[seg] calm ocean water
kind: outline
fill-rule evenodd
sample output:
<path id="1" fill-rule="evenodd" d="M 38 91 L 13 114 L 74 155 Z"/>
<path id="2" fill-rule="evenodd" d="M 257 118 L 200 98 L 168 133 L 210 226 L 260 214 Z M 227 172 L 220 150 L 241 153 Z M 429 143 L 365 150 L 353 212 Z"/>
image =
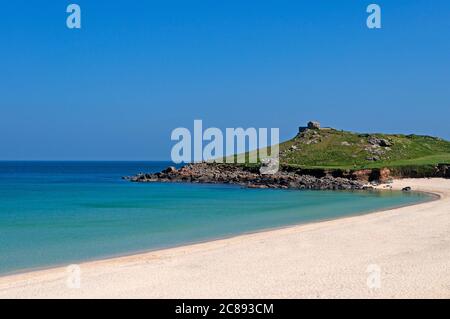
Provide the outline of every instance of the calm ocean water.
<path id="1" fill-rule="evenodd" d="M 423 194 L 394 192 L 348 192 L 245 189 L 236 186 L 176 184 L 136 184 L 121 180 L 121 176 L 144 172 L 158 171 L 168 166 L 168 162 L 0 162 L 0 270 L 2 274 L 28 269 L 58 265 L 184 244 L 276 227 L 372 211 L 427 200 L 428 196 Z"/>

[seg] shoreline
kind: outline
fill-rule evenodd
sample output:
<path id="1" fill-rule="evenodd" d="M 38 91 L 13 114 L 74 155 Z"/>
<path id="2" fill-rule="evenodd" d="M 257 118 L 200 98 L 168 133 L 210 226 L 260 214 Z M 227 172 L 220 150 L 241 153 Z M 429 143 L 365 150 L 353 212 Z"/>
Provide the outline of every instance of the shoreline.
<path id="1" fill-rule="evenodd" d="M 238 234 L 234 234 L 197 241 L 183 243 L 171 246 L 140 250 L 127 253 L 120 253 L 102 257 L 93 257 L 93 258 L 41 267 L 37 267 L 20 270 L 2 274 L 0 272 L 0 279 L 13 276 L 28 274 L 62 268 L 73 264 L 80 265 L 90 263 L 106 261 L 121 258 L 142 256 L 152 253 L 162 252 L 173 249 L 201 244 L 211 243 L 217 241 L 232 239 L 242 236 L 264 233 L 286 229 L 299 227 L 307 225 L 320 223 L 348 218 L 368 215 L 369 214 L 380 213 L 391 210 L 396 209 L 419 205 L 433 201 L 437 201 L 441 199 L 441 195 L 435 193 L 423 191 L 413 191 L 410 193 L 421 193 L 430 196 L 430 198 L 416 203 L 399 205 L 386 208 L 370 210 L 332 218 L 327 218 L 299 223 L 291 224 L 275 227 L 264 228 L 252 231 L 249 231 Z M 354 191 L 383 191 L 400 191 L 400 189 L 386 189 L 375 187 L 373 190 L 351 190 Z M 333 192 L 344 191 L 346 190 L 334 190 Z M 319 190 L 309 190 L 312 191 L 321 191 Z M 328 192 L 332 190 L 324 190 Z"/>
<path id="2" fill-rule="evenodd" d="M 396 180 L 393 188 L 398 189 L 407 184 L 418 184 L 413 187 L 413 191 L 426 192 L 439 196 L 421 203 L 360 214 L 296 225 L 289 225 L 273 229 L 268 229 L 217 239 L 174 247 L 154 250 L 85 262 L 79 264 L 83 272 L 82 281 L 96 286 L 94 290 L 86 289 L 69 289 L 65 287 L 66 267 L 52 267 L 44 269 L 0 276 L 0 298 L 28 298 L 41 297 L 46 298 L 55 297 L 59 298 L 70 297 L 79 298 L 92 297 L 97 298 L 108 297 L 143 297 L 164 298 L 207 297 L 211 298 L 230 297 L 256 297 L 251 294 L 245 294 L 246 288 L 241 286 L 244 292 L 233 291 L 228 289 L 227 293 L 218 292 L 208 295 L 192 287 L 187 295 L 177 288 L 177 283 L 184 285 L 184 281 L 174 281 L 173 277 L 181 276 L 176 269 L 166 270 L 157 266 L 161 263 L 178 262 L 186 266 L 186 258 L 192 264 L 197 260 L 196 255 L 206 256 L 210 262 L 220 268 L 210 254 L 217 254 L 229 265 L 240 262 L 239 259 L 228 257 L 226 249 L 231 246 L 237 246 L 237 256 L 251 254 L 251 248 L 257 248 L 259 242 L 272 243 L 276 250 L 285 250 L 283 257 L 292 258 L 291 254 L 296 254 L 296 250 L 288 249 L 305 244 L 301 241 L 290 241 L 287 237 L 305 236 L 312 232 L 330 228 L 341 228 L 347 225 L 352 231 L 356 224 L 370 225 L 370 221 L 386 218 L 393 214 L 397 215 L 399 210 L 403 219 L 407 213 L 421 211 L 429 206 L 447 209 L 450 190 L 450 181 L 442 179 L 421 179 L 419 180 Z M 170 279 L 170 290 L 164 284 L 155 285 L 151 279 L 147 286 L 139 280 L 139 274 L 133 274 L 133 270 L 124 271 L 128 268 L 133 268 L 142 275 L 147 276 L 155 273 L 155 271 L 146 272 L 155 268 Z M 101 276 L 118 276 L 120 283 L 124 278 L 133 277 L 130 284 L 126 279 L 121 286 L 118 282 L 110 289 L 103 289 L 96 284 L 96 277 Z M 292 291 L 292 287 L 284 292 L 276 289 L 272 292 L 261 293 L 257 298 L 279 297 L 285 295 L 289 298 L 309 297 L 308 294 Z M 270 277 L 277 277 L 277 267 L 269 267 L 267 271 Z M 329 245 L 318 245 L 333 255 L 334 251 Z M 190 277 L 201 274 L 194 271 L 183 274 Z M 268 248 L 263 255 L 266 257 L 275 254 Z M 278 258 L 269 258 L 268 264 L 277 263 Z M 444 290 L 444 296 L 450 297 L 450 282 L 448 290 Z M 156 286 L 165 293 L 153 291 Z M 308 241 L 313 246 L 319 244 L 313 241 Z M 280 240 L 287 246 L 276 244 Z M 315 254 L 315 251 L 306 251 L 307 254 Z M 345 231 L 340 231 L 339 236 L 345 235 Z M 320 291 L 315 284 L 313 291 Z M 238 268 L 235 277 L 239 275 L 239 270 L 246 271 Z M 129 290 L 134 291 L 131 295 L 125 292 Z M 420 216 L 425 219 L 432 216 Z M 241 246 L 250 246 L 243 250 Z M 142 289 L 136 293 L 136 287 Z M 450 251 L 450 247 L 446 247 L 446 251 Z M 353 295 L 358 298 L 362 295 Z M 299 258 L 300 263 L 304 258 Z M 326 255 L 321 257 L 327 259 Z M 222 274 L 228 276 L 226 272 Z"/>

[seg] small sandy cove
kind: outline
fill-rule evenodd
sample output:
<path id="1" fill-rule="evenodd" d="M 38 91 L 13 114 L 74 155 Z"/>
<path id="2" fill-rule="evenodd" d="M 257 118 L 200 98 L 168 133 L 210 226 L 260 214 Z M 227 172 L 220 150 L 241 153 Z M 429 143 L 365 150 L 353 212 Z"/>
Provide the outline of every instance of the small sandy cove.
<path id="1" fill-rule="evenodd" d="M 440 200 L 371 214 L 291 227 L 187 246 L 130 256 L 80 264 L 80 288 L 75 288 L 77 282 L 64 267 L 4 277 L 0 277 L 0 298 L 243 298 L 450 298 L 450 180 L 438 179 L 395 180 L 393 187 L 397 189 L 410 185 L 415 191 L 432 192 L 441 196 Z"/>

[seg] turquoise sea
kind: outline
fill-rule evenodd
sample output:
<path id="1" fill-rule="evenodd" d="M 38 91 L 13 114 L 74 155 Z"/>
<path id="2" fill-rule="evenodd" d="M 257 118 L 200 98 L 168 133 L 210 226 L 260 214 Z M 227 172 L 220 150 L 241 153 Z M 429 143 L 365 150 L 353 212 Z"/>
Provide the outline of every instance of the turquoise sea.
<path id="1" fill-rule="evenodd" d="M 345 216 L 414 203 L 431 199 L 428 195 L 415 193 L 387 192 L 304 191 L 259 189 L 244 189 L 237 186 L 220 185 L 166 184 L 136 184 L 121 180 L 122 176 L 145 172 L 158 171 L 168 166 L 169 162 L 0 162 L 0 273 L 4 274 L 31 269 L 61 265 L 208 240 L 271 228 Z"/>

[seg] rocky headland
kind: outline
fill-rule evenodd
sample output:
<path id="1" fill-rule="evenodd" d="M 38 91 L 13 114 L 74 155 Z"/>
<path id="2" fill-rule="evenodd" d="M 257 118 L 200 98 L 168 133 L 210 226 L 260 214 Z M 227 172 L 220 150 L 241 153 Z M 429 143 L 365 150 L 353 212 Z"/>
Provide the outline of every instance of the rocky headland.
<path id="1" fill-rule="evenodd" d="M 260 165 L 229 164 L 208 162 L 188 164 L 180 168 L 170 167 L 158 173 L 145 173 L 123 178 L 133 182 L 171 182 L 229 184 L 235 184 L 251 188 L 315 189 L 322 190 L 351 190 L 372 188 L 364 185 L 390 182 L 396 178 L 428 178 L 433 177 L 450 178 L 450 142 L 436 137 L 413 135 L 391 134 L 365 134 L 344 131 L 321 126 L 319 122 L 310 121 L 305 127 L 300 127 L 297 135 L 292 139 L 280 144 L 278 158 L 275 171 L 271 162 L 265 163 L 266 159 L 262 159 Z"/>
<path id="2" fill-rule="evenodd" d="M 174 182 L 197 183 L 224 184 L 234 184 L 250 188 L 302 189 L 333 190 L 356 190 L 365 188 L 365 183 L 357 180 L 329 175 L 320 176 L 306 175 L 299 170 L 281 170 L 274 174 L 261 174 L 258 167 L 251 167 L 242 165 L 210 163 L 197 163 L 193 164 L 189 164 L 179 169 L 174 167 L 170 167 L 160 172 L 152 174 L 148 173 L 144 173 L 129 177 L 125 177 L 128 181 L 145 183 L 150 182 Z"/>

